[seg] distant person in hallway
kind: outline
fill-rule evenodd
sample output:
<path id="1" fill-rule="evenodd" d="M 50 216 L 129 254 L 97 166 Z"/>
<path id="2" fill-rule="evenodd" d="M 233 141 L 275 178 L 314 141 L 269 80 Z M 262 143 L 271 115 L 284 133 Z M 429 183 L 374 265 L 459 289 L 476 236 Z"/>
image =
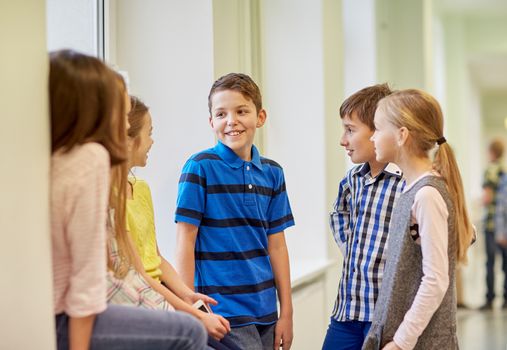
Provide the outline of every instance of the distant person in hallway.
<path id="1" fill-rule="evenodd" d="M 340 114 L 344 130 L 339 144 L 345 148 L 353 163 L 359 164 L 352 168 L 340 182 L 338 195 L 329 219 L 334 238 L 344 257 L 342 274 L 338 289 L 338 293 L 323 346 L 323 350 L 352 350 L 361 348 L 372 321 L 374 308 L 382 280 L 386 251 L 386 244 L 390 219 L 394 205 L 404 186 L 400 169 L 393 164 L 382 161 L 377 161 L 373 143 L 370 139 L 374 132 L 374 115 L 378 101 L 392 93 L 387 84 L 379 84 L 359 90 L 344 101 L 340 108 Z"/>
<path id="2" fill-rule="evenodd" d="M 274 161 L 261 156 L 253 143 L 256 130 L 264 125 L 267 115 L 262 106 L 262 100 L 259 88 L 249 76 L 232 72 L 214 82 L 208 97 L 209 116 L 208 121 L 218 140 L 215 146 L 191 156 L 184 165 L 179 183 L 175 220 L 177 224 L 177 268 L 184 282 L 192 289 L 212 297 L 219 303 L 211 308 L 228 319 L 232 328 L 230 335 L 233 341 L 242 348 L 251 350 L 262 349 L 290 349 L 293 337 L 292 304 L 288 253 L 285 240 L 284 230 L 294 225 L 282 167 Z M 280 315 L 277 314 L 277 296 L 280 303 Z"/>
<path id="3" fill-rule="evenodd" d="M 492 310 L 495 296 L 495 258 L 499 252 L 502 256 L 502 267 L 504 274 L 504 297 L 503 308 L 507 308 L 507 200 L 507 179 L 502 162 L 502 158 L 504 151 L 504 145 L 501 140 L 495 139 L 489 144 L 488 149 L 489 162 L 484 174 L 483 189 L 483 204 L 485 210 L 483 224 L 483 228 L 485 236 L 486 256 L 486 281 L 487 291 L 485 304 L 479 309 L 484 310 Z"/>
<path id="4" fill-rule="evenodd" d="M 374 314 L 373 322 L 364 345 L 364 350 L 383 349 L 419 349 L 423 350 L 458 349 L 456 333 L 456 296 L 455 281 L 456 261 L 465 262 L 467 250 L 473 240 L 474 232 L 467 213 L 461 176 L 452 150 L 443 134 L 443 116 L 438 102 L 431 96 L 423 91 L 410 89 L 396 92 L 380 101 L 375 114 L 375 131 L 373 138 L 377 160 L 381 162 L 395 162 L 402 170 L 407 184 L 395 207 L 389 230 L 388 247 L 389 251 L 384 272 L 384 277 Z"/>
<path id="5" fill-rule="evenodd" d="M 127 159 L 126 128 L 126 115 L 129 105 L 123 81 L 119 82 L 117 75 L 103 64 L 99 59 L 68 50 L 50 53 L 49 92 L 51 124 L 51 191 L 50 204 L 54 304 L 57 350 L 110 349 L 203 349 L 205 345 L 205 329 L 188 315 L 168 315 L 168 313 L 107 304 L 107 245 L 108 202 L 113 204 L 115 209 L 120 209 L 121 197 L 117 191 L 110 191 L 110 177 L 115 184 L 114 175 Z M 184 323 L 186 327 L 178 327 Z"/>

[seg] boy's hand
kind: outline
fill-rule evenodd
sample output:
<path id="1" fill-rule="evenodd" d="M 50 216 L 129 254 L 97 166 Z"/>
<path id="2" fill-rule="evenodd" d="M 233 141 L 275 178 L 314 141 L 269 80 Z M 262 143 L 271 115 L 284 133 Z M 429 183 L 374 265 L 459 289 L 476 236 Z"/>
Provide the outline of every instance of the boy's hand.
<path id="1" fill-rule="evenodd" d="M 218 302 L 214 299 L 206 295 L 199 293 L 191 293 L 184 299 L 187 303 L 192 304 L 193 304 L 199 300 L 202 300 L 205 304 L 218 305 Z"/>
<path id="2" fill-rule="evenodd" d="M 201 312 L 201 319 L 209 335 L 218 340 L 221 340 L 226 334 L 230 332 L 230 326 L 229 322 L 225 318 L 221 316 L 216 314 L 212 314 Z"/>
<path id="3" fill-rule="evenodd" d="M 277 322 L 275 328 L 275 338 L 273 350 L 278 350 L 281 348 L 284 350 L 290 350 L 293 338 L 293 325 L 292 318 L 288 317 L 281 317 Z"/>

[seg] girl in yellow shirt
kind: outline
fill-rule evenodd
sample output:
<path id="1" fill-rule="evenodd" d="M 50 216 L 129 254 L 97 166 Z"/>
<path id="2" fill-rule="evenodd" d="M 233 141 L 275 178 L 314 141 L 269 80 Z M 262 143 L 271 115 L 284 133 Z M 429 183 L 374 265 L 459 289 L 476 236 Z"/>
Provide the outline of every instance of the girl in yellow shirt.
<path id="1" fill-rule="evenodd" d="M 130 233 L 131 240 L 135 248 L 134 257 L 137 263 L 142 263 L 145 272 L 144 277 L 151 287 L 166 298 L 169 303 L 177 310 L 188 312 L 202 321 L 210 336 L 208 344 L 216 349 L 231 350 L 239 349 L 226 336 L 230 329 L 229 321 L 217 314 L 203 312 L 190 306 L 200 299 L 206 304 L 218 304 L 213 298 L 195 292 L 185 285 L 171 264 L 161 256 L 157 245 L 154 221 L 154 212 L 150 188 L 145 181 L 131 177 L 128 182 L 127 195 L 127 229 Z M 128 133 L 129 153 L 128 165 L 129 169 L 146 166 L 149 151 L 153 145 L 152 132 L 152 120 L 147 106 L 136 97 L 131 96 L 131 110 L 128 117 L 130 126 Z"/>

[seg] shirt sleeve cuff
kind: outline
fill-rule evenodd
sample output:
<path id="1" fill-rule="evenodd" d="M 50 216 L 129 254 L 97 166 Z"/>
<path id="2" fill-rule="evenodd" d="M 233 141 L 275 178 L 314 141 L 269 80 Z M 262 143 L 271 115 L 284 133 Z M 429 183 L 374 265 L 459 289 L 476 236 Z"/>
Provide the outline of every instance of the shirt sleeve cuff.
<path id="1" fill-rule="evenodd" d="M 410 350 L 414 348 L 417 342 L 416 338 L 415 341 L 411 341 L 405 337 L 401 334 L 400 330 L 398 330 L 395 334 L 393 338 L 393 340 L 397 346 L 401 348 L 403 350 Z"/>
<path id="2" fill-rule="evenodd" d="M 201 222 L 200 220 L 196 219 L 181 215 L 176 215 L 175 218 L 175 223 L 182 222 L 186 223 L 199 227 Z"/>

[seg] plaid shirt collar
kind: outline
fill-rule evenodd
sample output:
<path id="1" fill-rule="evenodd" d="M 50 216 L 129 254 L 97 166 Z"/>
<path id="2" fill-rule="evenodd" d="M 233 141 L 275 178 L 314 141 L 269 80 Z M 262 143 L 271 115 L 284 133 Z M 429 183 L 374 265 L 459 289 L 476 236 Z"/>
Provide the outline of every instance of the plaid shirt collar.
<path id="1" fill-rule="evenodd" d="M 402 172 L 401 170 L 396 164 L 392 163 L 388 163 L 384 168 L 381 173 L 383 173 L 390 176 L 395 176 L 401 178 L 402 176 Z M 356 168 L 352 173 L 353 176 L 363 176 L 370 175 L 370 167 L 369 163 L 366 162 Z"/>

